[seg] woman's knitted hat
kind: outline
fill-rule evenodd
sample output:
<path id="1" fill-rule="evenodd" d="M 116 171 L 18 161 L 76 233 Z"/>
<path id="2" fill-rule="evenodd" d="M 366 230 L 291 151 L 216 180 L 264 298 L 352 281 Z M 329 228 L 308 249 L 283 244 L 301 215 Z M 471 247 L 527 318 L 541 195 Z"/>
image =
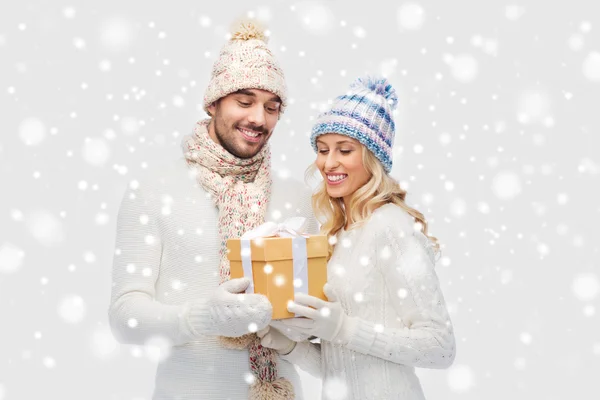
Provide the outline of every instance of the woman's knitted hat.
<path id="1" fill-rule="evenodd" d="M 395 133 L 395 126 L 391 112 L 396 108 L 398 100 L 395 90 L 385 78 L 366 77 L 357 79 L 351 86 L 347 94 L 337 97 L 330 110 L 320 115 L 313 127 L 311 137 L 311 143 L 315 152 L 317 151 L 316 138 L 322 135 L 330 133 L 345 135 L 357 140 L 372 152 L 383 165 L 386 173 L 390 173 L 392 166 L 392 151 Z"/>
<path id="2" fill-rule="evenodd" d="M 204 100 L 204 109 L 208 112 L 207 108 L 213 103 L 224 96 L 242 89 L 260 89 L 268 91 L 278 96 L 282 102 L 280 112 L 282 112 L 287 103 L 286 86 L 283 72 L 274 56 L 266 45 L 267 40 L 264 30 L 257 22 L 245 20 L 238 23 L 229 42 L 222 48 L 219 56 L 213 66 L 211 80 L 205 93 Z"/>

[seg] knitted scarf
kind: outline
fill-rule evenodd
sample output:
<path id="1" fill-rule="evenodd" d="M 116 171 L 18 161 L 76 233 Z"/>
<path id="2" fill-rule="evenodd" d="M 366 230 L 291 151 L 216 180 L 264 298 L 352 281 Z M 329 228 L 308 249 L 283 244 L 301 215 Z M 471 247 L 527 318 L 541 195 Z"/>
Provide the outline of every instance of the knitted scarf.
<path id="1" fill-rule="evenodd" d="M 227 239 L 241 237 L 243 233 L 263 223 L 270 198 L 272 181 L 270 173 L 271 163 L 269 146 L 265 145 L 257 155 L 248 159 L 241 159 L 231 154 L 211 139 L 208 133 L 208 125 L 211 120 L 207 119 L 196 124 L 193 134 L 184 138 L 183 145 L 184 154 L 189 166 L 195 169 L 198 182 L 211 196 L 219 212 L 220 266 L 219 264 L 220 284 L 230 279 L 230 270 L 226 244 Z M 250 368 L 254 377 L 249 393 L 249 399 L 254 400 L 291 399 L 295 398 L 292 384 L 286 378 L 279 378 L 277 372 L 277 357 L 275 351 L 261 346 L 260 340 L 254 332 L 238 338 L 219 337 L 219 341 L 224 347 L 241 350 L 247 348 L 249 353 Z"/>

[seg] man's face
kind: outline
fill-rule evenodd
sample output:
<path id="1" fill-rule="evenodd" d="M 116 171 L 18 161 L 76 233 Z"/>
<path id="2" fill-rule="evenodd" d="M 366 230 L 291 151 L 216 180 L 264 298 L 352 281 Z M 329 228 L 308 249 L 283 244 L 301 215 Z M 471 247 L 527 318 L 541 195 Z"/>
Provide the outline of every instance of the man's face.
<path id="1" fill-rule="evenodd" d="M 238 158 L 250 158 L 256 155 L 264 146 L 272 134 L 279 117 L 281 102 L 279 97 L 270 92 L 257 89 L 243 89 L 225 96 L 209 106 L 208 110 L 213 117 L 209 127 L 209 135 L 227 151 Z"/>

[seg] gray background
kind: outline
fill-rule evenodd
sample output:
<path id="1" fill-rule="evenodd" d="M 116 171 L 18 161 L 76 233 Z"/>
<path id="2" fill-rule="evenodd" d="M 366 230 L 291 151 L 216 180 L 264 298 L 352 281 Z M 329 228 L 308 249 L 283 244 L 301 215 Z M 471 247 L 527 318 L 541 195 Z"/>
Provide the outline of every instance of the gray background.
<path id="1" fill-rule="evenodd" d="M 179 143 L 203 114 L 201 103 L 210 72 L 232 20 L 249 12 L 267 24 L 271 33 L 270 45 L 286 71 L 292 103 L 277 127 L 272 141 L 275 173 L 300 179 L 314 157 L 307 138 L 312 120 L 333 96 L 343 93 L 349 83 L 366 72 L 386 74 L 400 95 L 393 174 L 409 190 L 409 203 L 424 212 L 445 248 L 437 269 L 455 327 L 458 349 L 455 365 L 447 370 L 418 370 L 428 399 L 596 399 L 600 397 L 600 279 L 598 269 L 599 182 L 600 22 L 592 1 L 436 1 L 399 2 L 369 1 L 98 2 L 5 1 L 0 10 L 0 399 L 150 399 L 155 365 L 165 353 L 159 342 L 143 347 L 116 345 L 106 325 L 116 217 L 122 193 L 143 173 L 180 157 Z M 319 398 L 320 382 L 305 376 L 307 398 Z"/>

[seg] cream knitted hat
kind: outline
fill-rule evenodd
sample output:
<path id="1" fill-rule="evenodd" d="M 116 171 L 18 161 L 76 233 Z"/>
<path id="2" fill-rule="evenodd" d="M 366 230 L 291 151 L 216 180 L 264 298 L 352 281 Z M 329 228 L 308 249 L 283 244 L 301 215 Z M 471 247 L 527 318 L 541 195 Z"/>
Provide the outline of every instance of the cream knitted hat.
<path id="1" fill-rule="evenodd" d="M 278 96 L 282 102 L 280 112 L 282 112 L 287 104 L 286 86 L 283 72 L 274 56 L 266 45 L 267 39 L 263 28 L 253 21 L 244 20 L 238 23 L 230 40 L 222 49 L 212 69 L 212 76 L 204 97 L 204 109 L 208 112 L 207 108 L 213 103 L 224 96 L 242 89 L 260 89 L 268 91 Z"/>

